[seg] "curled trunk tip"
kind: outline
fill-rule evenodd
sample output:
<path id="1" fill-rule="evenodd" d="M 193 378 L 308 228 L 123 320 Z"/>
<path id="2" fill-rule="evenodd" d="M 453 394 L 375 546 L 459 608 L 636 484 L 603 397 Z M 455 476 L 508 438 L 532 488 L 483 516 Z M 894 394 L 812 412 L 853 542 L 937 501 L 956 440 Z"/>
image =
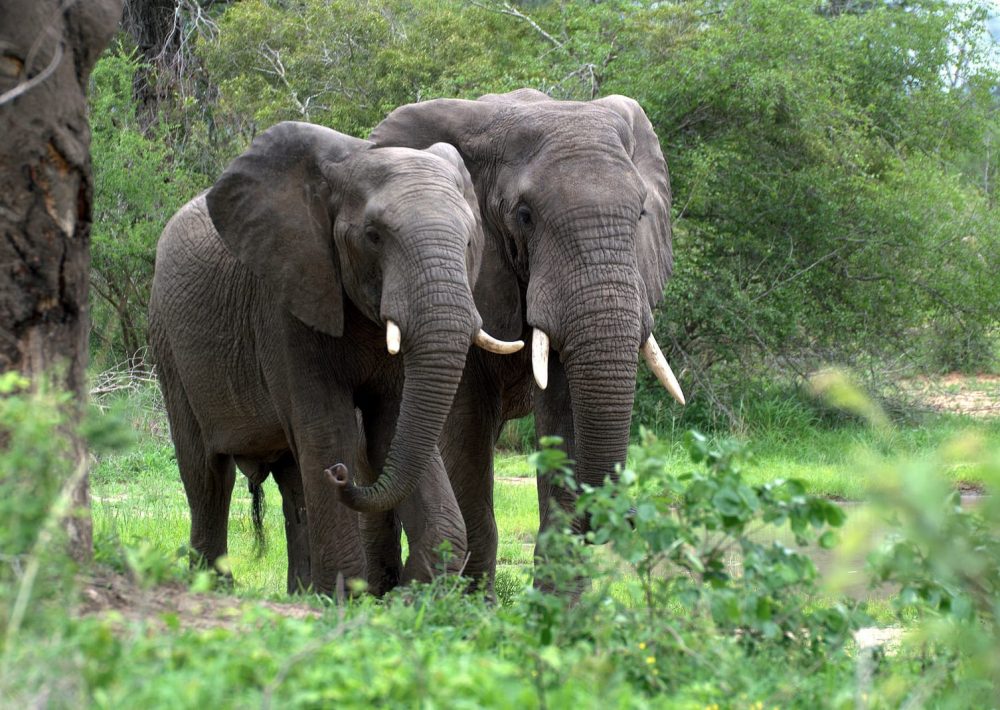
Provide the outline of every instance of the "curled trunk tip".
<path id="1" fill-rule="evenodd" d="M 325 473 L 329 476 L 333 484 L 339 488 L 342 488 L 348 485 L 351 481 L 348 469 L 343 463 L 338 463 L 333 466 L 325 469 Z"/>
<path id="2" fill-rule="evenodd" d="M 359 512 L 377 512 L 377 508 L 372 508 L 371 501 L 354 482 L 347 466 L 342 463 L 338 463 L 324 470 L 336 492 L 338 499 L 348 507 Z"/>

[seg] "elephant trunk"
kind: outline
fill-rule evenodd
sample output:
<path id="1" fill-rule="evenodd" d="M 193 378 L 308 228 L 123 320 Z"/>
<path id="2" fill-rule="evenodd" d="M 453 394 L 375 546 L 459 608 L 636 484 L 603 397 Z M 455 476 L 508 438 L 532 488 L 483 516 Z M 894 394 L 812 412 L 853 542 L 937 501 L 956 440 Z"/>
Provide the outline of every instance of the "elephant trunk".
<path id="1" fill-rule="evenodd" d="M 615 465 L 624 463 L 627 452 L 637 369 L 639 326 L 636 312 L 605 312 L 600 319 L 616 323 L 616 327 L 599 333 L 585 331 L 567 342 L 563 356 L 567 381 L 573 406 L 576 467 L 576 477 L 579 482 L 594 486 L 600 486 L 607 476 L 615 477 Z M 574 343 L 575 339 L 582 342 L 578 348 Z"/>
<path id="2" fill-rule="evenodd" d="M 574 472 L 577 482 L 596 487 L 601 486 L 607 478 L 617 480 L 616 466 L 626 462 L 641 334 L 645 326 L 636 285 L 639 276 L 626 263 L 604 274 L 600 285 L 578 290 L 560 319 L 573 329 L 564 328 L 553 340 L 561 341 L 560 357 L 572 406 L 573 426 L 572 456 L 575 461 Z M 553 490 L 554 496 L 567 511 L 572 510 L 574 496 L 567 491 Z M 574 529 L 584 533 L 589 527 L 585 519 L 574 519 Z"/>
<path id="3" fill-rule="evenodd" d="M 345 469 L 330 470 L 343 502 L 352 509 L 367 513 L 387 511 L 396 507 L 414 491 L 433 454 L 460 381 L 470 343 L 480 324 L 468 287 L 463 282 L 444 287 L 440 285 L 414 297 L 409 310 L 415 316 L 403 328 L 402 347 L 405 375 L 397 426 L 383 470 L 375 484 L 367 487 L 355 486 Z"/>

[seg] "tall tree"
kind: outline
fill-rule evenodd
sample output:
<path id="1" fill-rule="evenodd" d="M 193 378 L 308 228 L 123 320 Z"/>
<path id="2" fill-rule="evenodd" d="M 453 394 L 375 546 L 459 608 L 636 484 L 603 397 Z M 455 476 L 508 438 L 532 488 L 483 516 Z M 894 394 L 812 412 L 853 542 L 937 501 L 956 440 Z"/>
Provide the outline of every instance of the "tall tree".
<path id="1" fill-rule="evenodd" d="M 122 0 L 5 0 L 0 6 L 0 248 L 0 371 L 17 370 L 36 381 L 45 376 L 76 395 L 78 404 L 85 396 L 85 370 L 87 359 L 87 313 L 92 184 L 86 104 L 86 90 L 90 71 L 115 30 L 122 10 Z M 68 522 L 71 551 L 79 560 L 90 555 L 91 527 L 88 514 L 71 516 Z M 87 507 L 86 457 L 81 442 L 74 443 L 76 480 L 73 501 L 78 509 Z"/>

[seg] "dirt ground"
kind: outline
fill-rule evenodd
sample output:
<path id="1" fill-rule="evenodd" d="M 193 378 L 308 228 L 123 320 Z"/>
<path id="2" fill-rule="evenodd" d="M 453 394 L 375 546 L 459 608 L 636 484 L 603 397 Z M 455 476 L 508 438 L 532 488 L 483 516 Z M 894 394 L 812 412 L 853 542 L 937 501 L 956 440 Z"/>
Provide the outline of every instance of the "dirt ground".
<path id="1" fill-rule="evenodd" d="M 133 622 L 143 621 L 168 625 L 167 619 L 175 619 L 181 628 L 195 630 L 223 627 L 235 627 L 249 608 L 264 608 L 286 617 L 299 619 L 320 617 L 322 611 L 303 603 L 280 603 L 263 600 L 248 600 L 221 594 L 191 592 L 184 584 L 176 582 L 145 588 L 129 576 L 107 570 L 98 570 L 80 580 L 81 595 L 77 613 L 81 616 L 117 614 L 123 625 Z"/>
<path id="2" fill-rule="evenodd" d="M 957 374 L 930 377 L 924 376 L 906 379 L 900 383 L 900 390 L 919 406 L 935 411 L 963 414 L 979 418 L 996 417 L 1000 416 L 1000 375 L 985 374 L 972 376 Z"/>

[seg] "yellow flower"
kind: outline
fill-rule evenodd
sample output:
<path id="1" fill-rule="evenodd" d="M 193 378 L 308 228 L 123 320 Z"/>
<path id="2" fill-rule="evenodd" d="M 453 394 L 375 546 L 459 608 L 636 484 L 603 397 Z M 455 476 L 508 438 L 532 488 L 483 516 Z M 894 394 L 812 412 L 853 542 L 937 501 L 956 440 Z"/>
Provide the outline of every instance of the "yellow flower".
<path id="1" fill-rule="evenodd" d="M 655 663 L 657 659 L 653 656 L 647 656 L 645 660 L 647 664 L 651 665 Z"/>
<path id="2" fill-rule="evenodd" d="M 640 650 L 645 650 L 645 649 L 647 646 L 645 642 L 640 642 L 638 646 Z"/>

